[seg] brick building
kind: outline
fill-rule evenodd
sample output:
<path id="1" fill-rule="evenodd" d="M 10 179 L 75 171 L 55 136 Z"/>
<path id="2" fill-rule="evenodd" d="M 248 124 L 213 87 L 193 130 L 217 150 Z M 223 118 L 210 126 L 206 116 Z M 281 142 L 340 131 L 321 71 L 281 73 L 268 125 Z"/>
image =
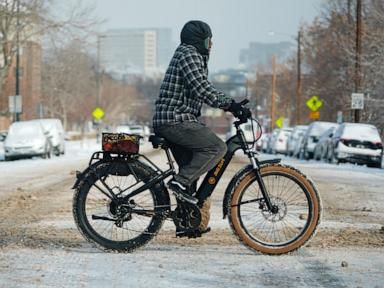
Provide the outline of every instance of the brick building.
<path id="1" fill-rule="evenodd" d="M 29 41 L 20 48 L 20 94 L 22 97 L 22 112 L 20 115 L 20 120 L 27 120 L 34 119 L 39 117 L 39 108 L 41 104 L 41 73 L 42 51 L 40 43 Z M 11 66 L 4 86 L 0 90 L 0 131 L 7 130 L 9 126 L 12 122 L 14 117 L 9 111 L 9 96 L 15 95 L 16 77 L 15 79 L 16 71 L 16 57 L 13 57 Z"/>

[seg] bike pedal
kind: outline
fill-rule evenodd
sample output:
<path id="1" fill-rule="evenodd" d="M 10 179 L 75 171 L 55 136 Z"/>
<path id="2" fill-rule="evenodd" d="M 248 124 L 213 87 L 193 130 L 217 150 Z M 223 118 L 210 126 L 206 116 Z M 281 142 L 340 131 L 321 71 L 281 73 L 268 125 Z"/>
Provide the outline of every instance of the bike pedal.
<path id="1" fill-rule="evenodd" d="M 197 199 L 193 197 L 191 197 L 195 199 L 192 199 L 186 198 L 181 195 L 174 192 L 173 193 L 177 199 L 181 201 L 182 202 L 184 202 L 195 205 L 198 203 L 198 199 Z"/>

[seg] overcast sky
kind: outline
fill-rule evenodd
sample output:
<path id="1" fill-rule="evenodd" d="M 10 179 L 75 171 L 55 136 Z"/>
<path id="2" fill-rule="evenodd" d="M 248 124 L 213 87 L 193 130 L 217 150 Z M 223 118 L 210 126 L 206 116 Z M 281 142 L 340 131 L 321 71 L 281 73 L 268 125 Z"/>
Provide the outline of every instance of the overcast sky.
<path id="1" fill-rule="evenodd" d="M 249 43 L 254 41 L 265 42 L 294 41 L 289 35 L 281 35 L 269 36 L 267 31 L 273 31 L 285 34 L 296 35 L 300 23 L 309 23 L 319 14 L 321 3 L 325 0 L 89 0 L 97 3 L 96 14 L 105 19 L 104 29 L 117 28 L 168 27 L 172 29 L 174 41 L 179 44 L 179 34 L 182 27 L 188 20 L 203 20 L 211 26 L 213 33 L 213 48 L 209 66 L 211 70 L 216 70 L 231 67 L 237 67 L 240 49 L 248 47 Z"/>

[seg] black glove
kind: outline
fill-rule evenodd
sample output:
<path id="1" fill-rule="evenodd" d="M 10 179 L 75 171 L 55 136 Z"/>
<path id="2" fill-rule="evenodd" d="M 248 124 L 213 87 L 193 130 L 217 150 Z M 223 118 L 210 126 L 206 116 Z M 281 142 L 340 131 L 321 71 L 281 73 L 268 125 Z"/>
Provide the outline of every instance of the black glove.
<path id="1" fill-rule="evenodd" d="M 234 101 L 232 101 L 232 102 L 228 108 L 227 111 L 231 112 L 234 116 L 238 118 L 247 119 L 251 117 L 251 113 L 250 109 L 247 108 L 242 106 L 241 104 Z"/>

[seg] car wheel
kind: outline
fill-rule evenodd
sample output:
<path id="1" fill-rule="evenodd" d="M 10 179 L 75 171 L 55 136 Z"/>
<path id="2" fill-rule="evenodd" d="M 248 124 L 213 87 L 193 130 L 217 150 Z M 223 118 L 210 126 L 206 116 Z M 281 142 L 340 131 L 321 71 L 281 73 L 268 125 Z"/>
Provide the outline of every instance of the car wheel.
<path id="1" fill-rule="evenodd" d="M 367 167 L 376 168 L 382 169 L 380 168 L 382 168 L 382 164 L 380 163 L 371 163 L 367 164 Z"/>

